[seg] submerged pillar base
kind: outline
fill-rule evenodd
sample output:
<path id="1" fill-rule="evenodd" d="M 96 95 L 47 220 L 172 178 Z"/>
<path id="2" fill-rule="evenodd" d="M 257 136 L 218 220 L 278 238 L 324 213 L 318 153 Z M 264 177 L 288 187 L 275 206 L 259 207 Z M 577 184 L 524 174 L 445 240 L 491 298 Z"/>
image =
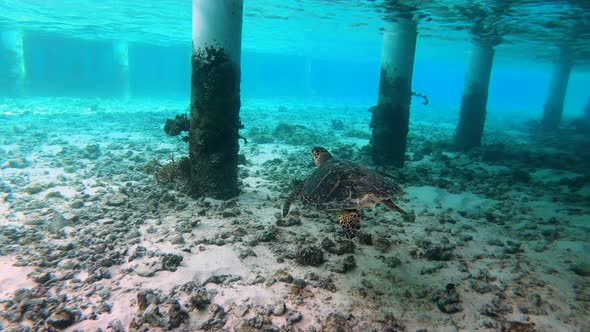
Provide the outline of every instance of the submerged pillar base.
<path id="1" fill-rule="evenodd" d="M 458 125 L 456 129 L 455 144 L 458 149 L 467 150 L 481 145 L 487 111 L 487 104 L 489 85 L 493 62 L 494 51 L 491 43 L 484 41 L 476 41 L 473 45 L 470 57 L 460 109 L 460 113 Z"/>
<path id="2" fill-rule="evenodd" d="M 6 74 L 0 73 L 2 82 L 1 85 L 5 86 L 8 96 L 13 97 L 19 97 L 25 94 L 25 87 L 26 70 L 24 57 L 23 40 L 23 35 L 21 31 L 6 31 L 0 34 L 0 54 L 3 54 L 4 60 L 6 64 Z"/>
<path id="3" fill-rule="evenodd" d="M 546 131 L 552 131 L 558 129 L 561 121 L 565 97 L 572 65 L 572 63 L 566 59 L 563 59 L 554 65 L 549 91 L 546 103 L 545 102 L 543 116 L 541 123 L 541 127 Z"/>
<path id="4" fill-rule="evenodd" d="M 372 129 L 371 148 L 373 162 L 378 165 L 391 165 L 400 167 L 404 165 L 409 125 L 409 117 L 411 98 L 411 91 L 417 32 L 415 23 L 407 19 L 400 19 L 395 23 L 384 33 L 380 77 L 378 105 L 372 109 L 372 116 L 371 125 Z"/>
<path id="5" fill-rule="evenodd" d="M 126 101 L 130 98 L 130 86 L 129 63 L 129 47 L 127 41 L 113 41 L 113 55 L 115 63 L 117 67 L 115 75 L 116 75 L 116 85 L 118 89 L 117 94 Z"/>
<path id="6" fill-rule="evenodd" d="M 239 118 L 240 100 L 239 90 L 240 74 L 228 58 L 223 49 L 209 49 L 205 52 L 197 52 L 193 54 L 192 61 L 193 70 L 192 77 L 191 109 L 190 111 L 191 123 L 189 135 L 189 156 L 191 163 L 191 193 L 196 196 L 209 196 L 221 199 L 233 197 L 239 193 L 237 182 L 239 139 L 239 130 L 241 126 Z"/>
<path id="7" fill-rule="evenodd" d="M 193 0 L 193 38 L 190 117 L 189 144 L 189 157 L 191 174 L 190 187 L 192 196 L 206 196 L 218 199 L 227 199 L 239 195 L 238 176 L 239 130 L 242 126 L 239 118 L 240 104 L 240 58 L 243 0 Z"/>

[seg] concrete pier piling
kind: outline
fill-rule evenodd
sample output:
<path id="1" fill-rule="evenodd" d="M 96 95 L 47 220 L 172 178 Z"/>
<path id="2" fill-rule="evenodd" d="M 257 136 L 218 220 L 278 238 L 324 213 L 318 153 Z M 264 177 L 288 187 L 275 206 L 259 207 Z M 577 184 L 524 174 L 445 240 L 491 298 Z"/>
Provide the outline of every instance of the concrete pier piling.
<path id="1" fill-rule="evenodd" d="M 483 40 L 475 40 L 472 45 L 462 98 L 460 109 L 459 123 L 456 129 L 455 143 L 458 149 L 467 150 L 481 145 L 487 110 L 487 104 L 489 85 L 493 63 L 494 51 L 493 46 L 490 42 Z"/>
<path id="2" fill-rule="evenodd" d="M 193 0 L 193 38 L 189 144 L 189 154 L 191 174 L 191 191 L 194 196 L 206 196 L 221 199 L 226 199 L 238 195 L 238 170 L 239 130 L 242 126 L 239 118 L 240 104 L 240 86 L 241 70 L 240 66 L 242 26 L 243 0 Z"/>
<path id="3" fill-rule="evenodd" d="M 416 24 L 410 19 L 400 19 L 395 22 L 390 23 L 383 36 L 383 43 L 378 100 L 378 105 L 373 108 L 373 114 L 371 123 L 372 129 L 371 145 L 373 162 L 378 165 L 392 165 L 401 167 L 404 163 L 409 125 L 409 117 L 411 98 L 411 91 L 416 43 L 417 35 Z"/>
<path id="4" fill-rule="evenodd" d="M 0 54 L 4 54 L 2 59 L 5 63 L 6 73 L 2 75 L 2 83 L 6 88 L 6 95 L 10 97 L 18 97 L 24 95 L 25 91 L 26 68 L 25 64 L 23 42 L 23 35 L 21 31 L 16 30 L 12 31 L 5 31 L 1 33 L 1 47 Z"/>
<path id="5" fill-rule="evenodd" d="M 541 121 L 541 127 L 546 131 L 550 131 L 558 129 L 561 121 L 563 111 L 564 101 L 567 90 L 568 83 L 572 66 L 572 62 L 565 57 L 561 57 L 559 61 L 554 64 L 552 75 L 547 98 L 544 108 L 543 117 Z"/>
<path id="6" fill-rule="evenodd" d="M 112 45 L 113 49 L 113 55 L 114 61 L 116 65 L 115 73 L 116 77 L 116 83 L 118 90 L 117 94 L 126 100 L 130 98 L 130 87 L 129 64 L 129 49 L 128 42 L 120 40 L 121 41 L 114 41 Z"/>

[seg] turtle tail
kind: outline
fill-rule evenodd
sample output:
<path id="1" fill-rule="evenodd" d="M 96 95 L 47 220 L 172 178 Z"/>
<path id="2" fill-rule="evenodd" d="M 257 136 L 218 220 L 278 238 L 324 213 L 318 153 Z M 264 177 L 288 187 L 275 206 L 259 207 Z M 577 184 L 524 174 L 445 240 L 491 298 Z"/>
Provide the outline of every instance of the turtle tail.
<path id="1" fill-rule="evenodd" d="M 303 181 L 293 181 L 293 185 L 294 187 L 284 204 L 283 209 L 283 214 L 282 212 L 283 219 L 287 217 L 289 213 L 290 207 L 300 193 L 303 185 Z"/>

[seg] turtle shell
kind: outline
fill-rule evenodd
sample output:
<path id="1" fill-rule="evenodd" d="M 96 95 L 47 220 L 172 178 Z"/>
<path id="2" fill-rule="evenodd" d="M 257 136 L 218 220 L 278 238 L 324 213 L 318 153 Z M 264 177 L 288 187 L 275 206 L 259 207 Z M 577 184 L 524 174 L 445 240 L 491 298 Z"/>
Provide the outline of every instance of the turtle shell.
<path id="1" fill-rule="evenodd" d="M 392 179 L 352 162 L 333 158 L 321 164 L 303 183 L 301 194 L 304 204 L 319 210 L 353 210 L 363 208 L 387 199 L 394 198 L 401 195 L 403 191 Z"/>

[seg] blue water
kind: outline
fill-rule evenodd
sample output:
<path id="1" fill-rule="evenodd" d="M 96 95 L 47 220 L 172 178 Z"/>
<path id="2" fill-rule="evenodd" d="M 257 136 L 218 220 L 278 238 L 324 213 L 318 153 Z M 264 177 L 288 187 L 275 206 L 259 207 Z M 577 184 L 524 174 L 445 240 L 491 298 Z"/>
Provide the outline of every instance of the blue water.
<path id="1" fill-rule="evenodd" d="M 375 46 L 374 53 L 359 59 L 346 58 L 336 53 L 330 58 L 315 58 L 313 54 L 302 56 L 244 52 L 242 58 L 242 97 L 247 98 L 294 98 L 303 100 L 328 99 L 367 104 L 376 102 L 379 78 L 380 57 L 381 49 Z M 81 41 L 53 34 L 32 32 L 25 35 L 25 58 L 27 70 L 27 93 L 32 96 L 112 97 L 117 95 L 115 66 L 111 54 L 111 43 L 107 41 Z M 166 47 L 154 45 L 131 43 L 129 53 L 131 94 L 136 97 L 188 98 L 190 89 L 190 47 Z M 494 64 L 490 85 L 488 106 L 491 112 L 520 112 L 540 116 L 549 86 L 552 64 L 532 61 L 513 63 L 503 59 Z M 433 108 L 459 109 L 469 49 L 467 43 L 447 44 L 449 48 L 462 47 L 464 58 L 448 59 L 440 48 L 433 51 L 419 41 L 417 47 L 413 82 L 414 90 L 429 95 Z M 590 73 L 574 68 L 571 74 L 564 109 L 565 115 L 569 117 L 579 116 L 587 102 L 587 88 L 590 84 Z"/>
<path id="2" fill-rule="evenodd" d="M 179 10 L 187 4 L 177 1 L 165 1 L 152 7 L 135 1 L 125 3 L 84 1 L 43 4 L 39 1 L 3 1 L 0 10 L 0 30 L 23 29 L 27 72 L 27 93 L 32 96 L 92 96 L 107 97 L 117 95 L 111 48 L 112 40 L 129 40 L 130 83 L 133 97 L 187 98 L 189 94 L 190 64 L 190 10 Z M 379 29 L 386 24 L 380 19 L 380 9 L 386 2 L 341 1 L 331 6 L 323 2 L 305 1 L 286 6 L 279 1 L 262 2 L 245 1 L 242 67 L 242 94 L 244 98 L 268 98 L 333 99 L 366 104 L 376 103 L 381 47 Z M 571 75 L 564 108 L 567 117 L 578 116 L 587 103 L 587 87 L 590 83 L 585 53 L 589 50 L 583 2 L 579 4 L 551 3 L 513 4 L 509 18 L 504 21 L 507 41 L 498 45 L 489 92 L 489 109 L 493 112 L 520 112 L 537 114 L 542 111 L 550 80 L 552 62 L 556 57 L 559 41 L 569 37 L 569 43 L 577 52 L 577 59 Z M 431 21 L 420 21 L 413 85 L 414 90 L 430 95 L 433 108 L 438 106 L 454 111 L 460 103 L 469 49 L 469 34 L 461 27 L 469 24 L 469 16 L 450 10 L 445 17 L 437 11 L 446 5 L 439 3 L 440 8 L 432 4 L 424 4 L 423 14 L 430 17 Z M 549 28 L 538 26 L 544 19 L 555 24 Z M 579 30 L 569 35 L 565 33 L 572 24 Z M 518 24 L 522 31 L 513 31 L 513 26 Z M 582 13 L 576 21 L 575 12 Z M 440 14 L 441 20 L 431 19 Z"/>

